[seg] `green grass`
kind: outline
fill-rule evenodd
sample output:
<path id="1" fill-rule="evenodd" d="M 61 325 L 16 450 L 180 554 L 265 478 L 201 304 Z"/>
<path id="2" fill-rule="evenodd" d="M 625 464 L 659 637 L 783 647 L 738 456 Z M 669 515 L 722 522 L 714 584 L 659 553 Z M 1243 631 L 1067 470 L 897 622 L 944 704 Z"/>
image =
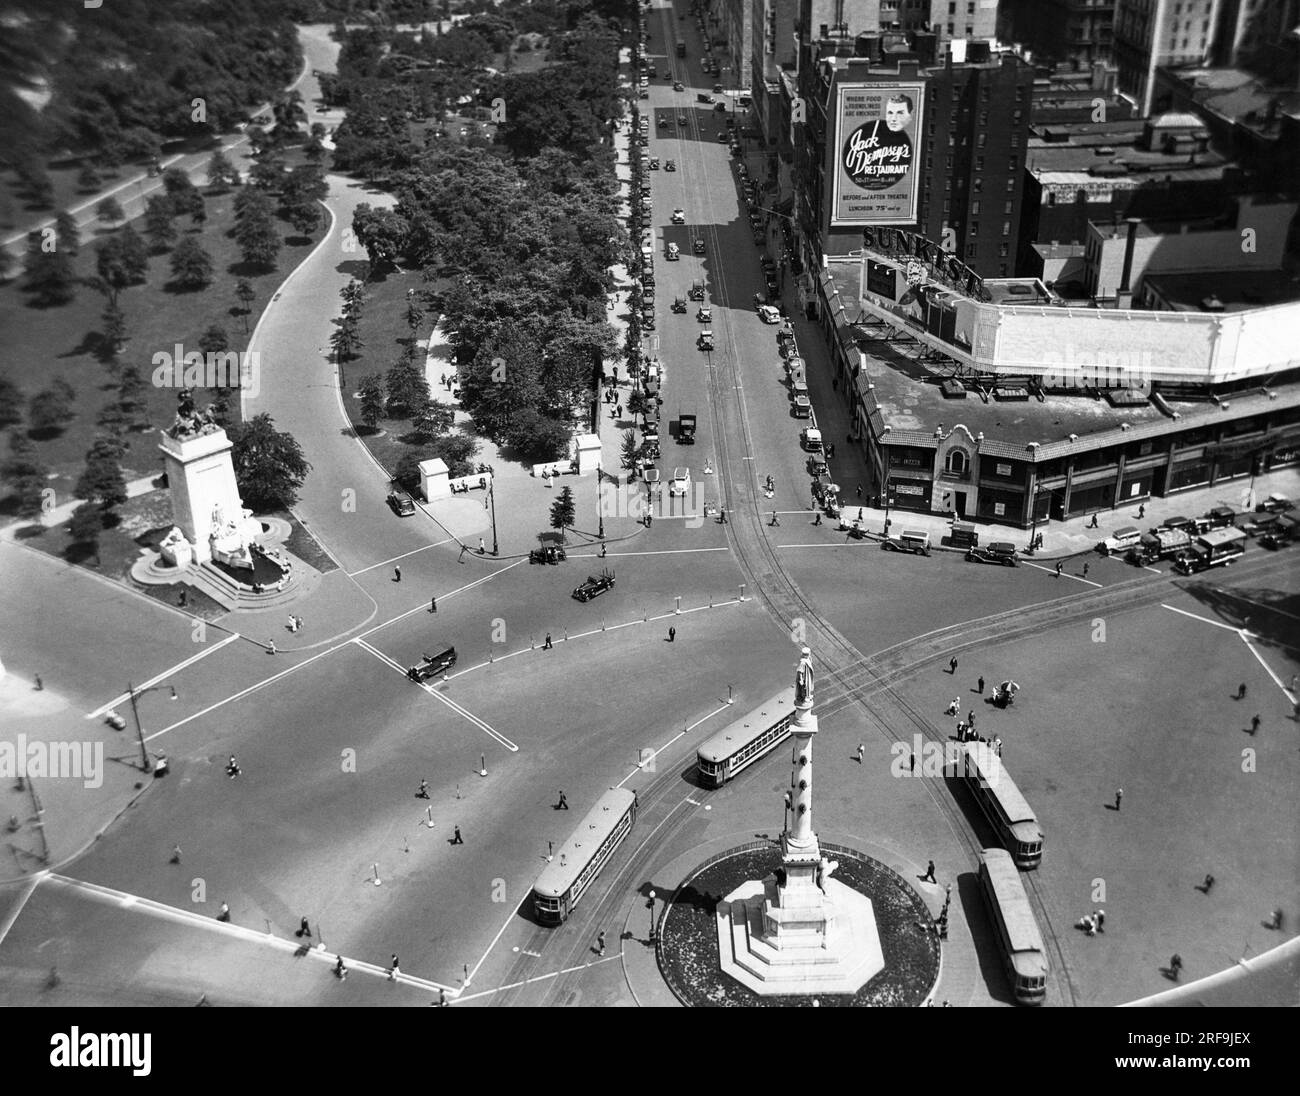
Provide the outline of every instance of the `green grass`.
<path id="1" fill-rule="evenodd" d="M 233 193 L 206 197 L 208 219 L 201 232 L 191 232 L 187 218 L 176 222 L 183 234 L 195 234 L 214 260 L 214 280 L 206 290 L 192 293 L 170 292 L 163 287 L 171 278 L 168 254 L 151 257 L 147 284 L 123 290 L 118 301 L 126 317 L 128 339 L 119 363 L 138 367 L 148 383 L 155 351 L 171 352 L 178 341 L 187 350 L 198 350 L 198 338 L 213 323 L 224 328 L 235 352 L 246 348 L 245 318 L 249 331 L 281 282 L 319 240 L 325 221 L 310 240 L 295 237 L 291 226 L 276 222 L 286 240 L 275 271 L 255 274 L 243 271 L 236 243 L 226 235 L 233 222 Z M 96 418 L 101 408 L 115 398 L 116 384 L 109 368 L 95 356 L 93 336 L 100 330 L 105 297 L 88 287 L 79 287 L 73 303 L 43 310 L 29 307 L 19 277 L 0 288 L 0 327 L 7 332 L 5 363 L 0 369 L 28 398 L 61 376 L 77 391 L 72 422 L 54 436 L 33 438 L 39 458 L 52 472 L 51 484 L 60 502 L 69 498 L 96 429 Z M 158 472 L 157 430 L 170 425 L 176 409 L 175 389 L 148 387 L 149 430 L 131 434 L 131 446 L 122 463 L 128 481 Z M 84 232 L 81 251 L 74 261 L 79 275 L 94 275 L 94 241 L 112 233 L 102 230 Z M 246 317 L 238 313 L 234 287 L 244 277 L 257 293 Z M 200 406 L 210 401 L 201 391 L 196 394 Z M 236 416 L 238 400 L 231 403 Z"/>

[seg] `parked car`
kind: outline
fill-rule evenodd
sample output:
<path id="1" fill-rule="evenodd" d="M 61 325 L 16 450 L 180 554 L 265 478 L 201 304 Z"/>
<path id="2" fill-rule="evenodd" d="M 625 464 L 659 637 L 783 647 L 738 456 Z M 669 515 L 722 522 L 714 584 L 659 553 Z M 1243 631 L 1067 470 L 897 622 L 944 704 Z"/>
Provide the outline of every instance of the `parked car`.
<path id="1" fill-rule="evenodd" d="M 1115 531 L 1097 545 L 1096 550 L 1106 556 L 1120 553 L 1137 546 L 1141 540 L 1141 531 L 1134 527 L 1125 527 Z"/>
<path id="2" fill-rule="evenodd" d="M 675 208 L 671 215 L 671 223 L 675 225 L 682 225 L 686 224 L 684 210 L 680 208 Z"/>
<path id="3" fill-rule="evenodd" d="M 673 90 L 676 92 L 681 92 L 685 90 L 683 84 L 679 81 L 673 83 Z"/>
<path id="4" fill-rule="evenodd" d="M 984 547 L 974 546 L 968 549 L 965 557 L 968 562 L 972 561 L 1013 567 L 1018 565 L 1019 559 L 1015 545 L 1009 542 L 993 542 Z"/>
<path id="5" fill-rule="evenodd" d="M 615 574 L 611 571 L 605 570 L 598 576 L 590 576 L 573 591 L 572 596 L 581 602 L 587 602 L 612 588 L 615 584 Z"/>
<path id="6" fill-rule="evenodd" d="M 664 170 L 668 172 L 675 172 L 677 168 L 675 160 L 669 159 L 664 164 Z"/>
<path id="7" fill-rule="evenodd" d="M 1279 550 L 1291 544 L 1295 540 L 1296 522 L 1285 519 L 1281 519 L 1260 536 L 1259 541 L 1260 545 L 1271 550 Z"/>
<path id="8" fill-rule="evenodd" d="M 691 480 L 689 468 L 678 467 L 674 469 L 673 477 L 669 484 L 669 495 L 675 497 L 684 497 L 688 492 Z"/>
<path id="9" fill-rule="evenodd" d="M 397 516 L 403 517 L 412 516 L 417 512 L 413 501 L 407 496 L 395 491 L 387 495 L 387 503 Z"/>
<path id="10" fill-rule="evenodd" d="M 759 317 L 764 323 L 772 325 L 778 324 L 782 321 L 779 311 L 771 305 L 767 304 L 762 304 L 757 309 Z"/>
<path id="11" fill-rule="evenodd" d="M 667 261 L 678 261 L 680 258 L 679 246 L 675 243 L 668 243 L 665 257 Z"/>
<path id="12" fill-rule="evenodd" d="M 929 534 L 923 531 L 903 529 L 898 535 L 886 537 L 881 544 L 883 550 L 930 556 Z"/>
<path id="13" fill-rule="evenodd" d="M 814 451 L 810 457 L 806 460 L 806 467 L 809 474 L 815 478 L 828 473 L 828 467 L 824 455 L 819 451 Z"/>
<path id="14" fill-rule="evenodd" d="M 564 547 L 556 545 L 547 545 L 530 550 L 529 563 L 557 564 L 567 558 Z"/>
<path id="15" fill-rule="evenodd" d="M 1266 499 L 1256 505 L 1256 512 L 1278 513 L 1293 510 L 1295 505 L 1287 498 L 1279 494 L 1270 494 Z"/>

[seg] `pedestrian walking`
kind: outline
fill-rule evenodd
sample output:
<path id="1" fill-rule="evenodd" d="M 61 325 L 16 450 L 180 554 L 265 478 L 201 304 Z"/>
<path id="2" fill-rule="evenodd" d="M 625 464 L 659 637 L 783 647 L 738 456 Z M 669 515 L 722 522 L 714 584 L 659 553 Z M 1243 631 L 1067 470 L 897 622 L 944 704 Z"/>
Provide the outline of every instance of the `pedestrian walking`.
<path id="1" fill-rule="evenodd" d="M 397 954 L 393 953 L 391 957 L 391 961 L 387 976 L 389 981 L 396 981 L 400 972 L 399 959 Z"/>
<path id="2" fill-rule="evenodd" d="M 975 726 L 976 718 L 973 708 L 969 711 L 967 721 L 972 730 Z"/>
<path id="3" fill-rule="evenodd" d="M 1089 563 L 1085 562 L 1083 566 L 1082 574 L 1084 578 L 1087 578 L 1089 571 Z"/>
<path id="4" fill-rule="evenodd" d="M 1272 912 L 1271 919 L 1267 924 L 1267 927 L 1274 930 L 1281 930 L 1284 916 L 1281 908 L 1277 908 Z"/>
<path id="5" fill-rule="evenodd" d="M 224 900 L 221 904 L 218 914 L 216 918 L 219 922 L 230 922 L 230 912 L 228 904 Z"/>
<path id="6" fill-rule="evenodd" d="M 1257 714 L 1252 717 L 1251 724 L 1251 734 L 1254 735 L 1258 730 L 1261 723 L 1261 718 L 1259 714 Z"/>
<path id="7" fill-rule="evenodd" d="M 566 796 L 563 790 L 560 790 L 558 800 L 557 809 L 565 810 L 569 810 L 569 807 Z"/>
<path id="8" fill-rule="evenodd" d="M 862 486 L 859 482 L 856 487 L 856 497 L 860 499 L 863 497 L 863 491 Z"/>
<path id="9" fill-rule="evenodd" d="M 179 594 L 178 601 L 178 605 L 183 608 L 187 607 L 188 601 L 188 592 L 186 588 L 182 588 Z"/>
<path id="10" fill-rule="evenodd" d="M 1289 681 L 1288 690 L 1294 694 L 1296 692 L 1297 680 L 1299 675 L 1293 674 Z"/>
<path id="11" fill-rule="evenodd" d="M 1247 693 L 1247 687 L 1244 682 L 1239 685 L 1236 696 L 1237 700 L 1244 699 Z"/>
<path id="12" fill-rule="evenodd" d="M 431 597 L 430 612 L 435 614 L 437 610 L 436 600 L 436 596 Z"/>
<path id="13" fill-rule="evenodd" d="M 979 694 L 983 695 L 985 688 L 985 680 L 981 675 L 977 682 L 977 689 Z"/>
<path id="14" fill-rule="evenodd" d="M 954 675 L 958 666 L 958 660 L 955 656 L 950 659 L 949 665 L 950 673 Z"/>
<path id="15" fill-rule="evenodd" d="M 604 931 L 599 931 L 597 939 L 597 954 L 602 957 L 605 953 L 606 945 L 606 935 Z"/>
<path id="16" fill-rule="evenodd" d="M 1176 953 L 1170 957 L 1169 969 L 1174 980 L 1178 980 L 1181 970 L 1183 966 L 1183 962 L 1180 955 Z"/>
<path id="17" fill-rule="evenodd" d="M 1061 562 L 1057 561 L 1055 565 L 1055 577 L 1059 579 L 1062 574 L 1063 566 Z"/>
<path id="18" fill-rule="evenodd" d="M 777 512 L 775 509 L 772 513 L 771 518 L 769 522 L 769 526 L 779 526 L 780 524 Z"/>
<path id="19" fill-rule="evenodd" d="M 864 761 L 865 744 L 860 742 L 857 747 L 856 754 L 858 763 L 862 765 Z"/>
<path id="20" fill-rule="evenodd" d="M 675 642 L 675 638 L 676 632 L 675 627 L 671 626 L 668 630 L 668 642 Z"/>
<path id="21" fill-rule="evenodd" d="M 430 798 L 428 790 L 428 780 L 422 778 L 420 782 L 419 789 L 416 794 L 416 797 L 426 799 Z"/>
<path id="22" fill-rule="evenodd" d="M 348 970 L 341 954 L 337 959 L 334 969 L 335 976 L 341 981 L 346 979 Z"/>
<path id="23" fill-rule="evenodd" d="M 1145 514 L 1145 504 L 1140 504 L 1138 512 L 1138 518 L 1140 519 L 1144 518 Z"/>
<path id="24" fill-rule="evenodd" d="M 1092 529 L 1099 527 L 1098 517 L 1096 513 L 1094 513 L 1089 524 L 1088 524 L 1087 528 Z"/>
<path id="25" fill-rule="evenodd" d="M 813 524 L 815 526 L 819 526 L 823 523 L 822 519 L 822 515 L 820 511 L 817 511 L 815 517 Z"/>
<path id="26" fill-rule="evenodd" d="M 621 419 L 623 412 L 621 402 L 616 406 L 616 417 Z"/>
<path id="27" fill-rule="evenodd" d="M 43 681 L 41 675 L 37 674 L 35 676 L 35 687 L 36 691 L 43 691 Z"/>
<path id="28" fill-rule="evenodd" d="M 1123 795 L 1123 788 L 1118 788 L 1115 793 L 1115 801 L 1114 808 L 1117 812 L 1120 811 Z"/>
<path id="29" fill-rule="evenodd" d="M 173 849 L 170 863 L 177 864 L 181 863 L 182 855 L 181 847 L 177 844 Z"/>
<path id="30" fill-rule="evenodd" d="M 296 936 L 300 938 L 306 937 L 311 938 L 312 934 L 309 923 L 309 919 L 305 916 L 300 919 L 300 928 L 296 931 Z"/>
<path id="31" fill-rule="evenodd" d="M 927 868 L 927 872 L 922 877 L 922 881 L 926 881 L 937 884 L 937 880 L 935 876 L 935 865 L 933 860 L 929 860 Z"/>
<path id="32" fill-rule="evenodd" d="M 914 775 L 916 763 L 916 755 L 914 751 L 909 754 L 909 775 Z"/>
<path id="33" fill-rule="evenodd" d="M 479 548 L 478 550 L 480 555 L 485 554 L 485 543 L 484 538 L 480 537 L 479 540 Z"/>
<path id="34" fill-rule="evenodd" d="M 1104 909 L 1099 909 L 1094 912 L 1094 919 L 1098 932 L 1104 932 L 1104 925 L 1106 915 Z"/>
<path id="35" fill-rule="evenodd" d="M 458 825 L 454 827 L 454 834 L 451 843 L 459 845 L 464 843 L 459 826 Z"/>
<path id="36" fill-rule="evenodd" d="M 1207 873 L 1205 877 L 1201 888 L 1203 892 L 1208 895 L 1214 884 L 1215 880 L 1212 874 Z"/>
<path id="37" fill-rule="evenodd" d="M 401 579 L 401 570 L 400 566 L 394 566 L 394 582 L 400 583 Z"/>
<path id="38" fill-rule="evenodd" d="M 553 646 L 551 633 L 548 632 L 545 637 L 543 648 L 545 650 L 550 650 Z"/>
<path id="39" fill-rule="evenodd" d="M 242 773 L 242 769 L 238 764 L 235 755 L 230 755 L 226 769 L 227 775 L 232 779 L 236 777 Z"/>

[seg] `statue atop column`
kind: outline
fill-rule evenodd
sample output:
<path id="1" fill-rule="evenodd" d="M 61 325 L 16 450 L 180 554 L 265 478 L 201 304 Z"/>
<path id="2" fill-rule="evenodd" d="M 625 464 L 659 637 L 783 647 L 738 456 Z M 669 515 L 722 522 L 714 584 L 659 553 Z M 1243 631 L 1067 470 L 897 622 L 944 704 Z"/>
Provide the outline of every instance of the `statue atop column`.
<path id="1" fill-rule="evenodd" d="M 809 647 L 805 646 L 801 650 L 801 658 L 796 671 L 795 688 L 795 705 L 799 707 L 811 707 L 813 702 L 814 686 L 814 678 L 811 660 L 811 652 Z"/>
<path id="2" fill-rule="evenodd" d="M 198 410 L 194 401 L 192 390 L 186 388 L 178 393 L 178 409 L 172 427 L 167 430 L 168 436 L 179 440 L 216 433 L 221 429 L 214 406 L 210 404 L 202 411 Z"/>

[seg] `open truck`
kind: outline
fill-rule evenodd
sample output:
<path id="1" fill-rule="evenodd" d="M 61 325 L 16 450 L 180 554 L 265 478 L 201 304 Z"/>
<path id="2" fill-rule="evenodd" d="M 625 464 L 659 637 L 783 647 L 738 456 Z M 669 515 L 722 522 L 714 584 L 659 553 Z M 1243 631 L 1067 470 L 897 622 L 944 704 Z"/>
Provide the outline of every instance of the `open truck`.
<path id="1" fill-rule="evenodd" d="M 693 414 L 682 414 L 679 420 L 677 440 L 681 444 L 693 445 L 696 440 L 697 416 Z"/>

